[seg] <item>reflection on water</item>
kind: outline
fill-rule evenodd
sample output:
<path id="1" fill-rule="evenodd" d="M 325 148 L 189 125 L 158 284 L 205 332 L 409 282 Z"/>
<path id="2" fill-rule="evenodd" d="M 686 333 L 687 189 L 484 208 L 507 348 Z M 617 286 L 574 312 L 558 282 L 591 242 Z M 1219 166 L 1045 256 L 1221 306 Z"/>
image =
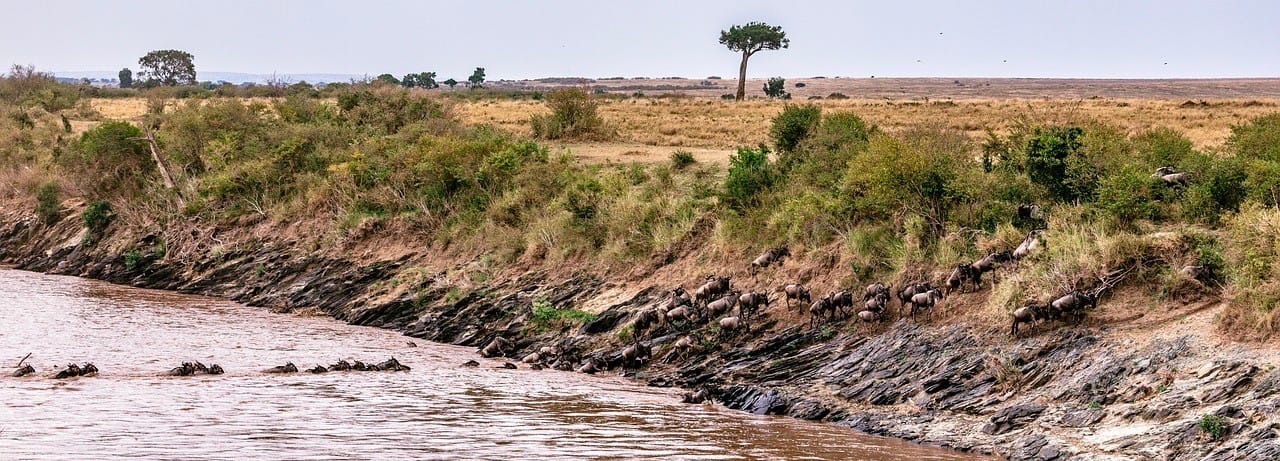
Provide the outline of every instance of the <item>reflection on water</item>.
<path id="1" fill-rule="evenodd" d="M 650 458 L 659 459 L 969 459 L 973 456 L 863 435 L 838 427 L 775 417 L 758 417 L 717 407 L 679 404 L 676 390 L 642 387 L 621 378 L 550 371 L 492 369 L 499 362 L 483 362 L 482 368 L 461 368 L 460 363 L 476 357 L 472 349 L 417 341 L 417 348 L 395 332 L 347 325 L 326 318 L 280 315 L 215 299 L 109 285 L 101 282 L 0 269 L 0 361 L 5 371 L 0 384 L 0 459 L 194 458 L 353 459 L 518 459 Z M 413 368 L 410 372 L 364 372 L 270 375 L 259 371 L 291 361 L 304 368 L 348 358 L 379 362 L 393 356 Z M 228 373 L 218 376 L 167 377 L 166 370 L 190 359 L 221 364 Z M 91 361 L 102 370 L 98 377 L 48 380 L 56 366 Z M 38 374 L 24 378 L 9 378 L 10 367 L 29 352 Z"/>

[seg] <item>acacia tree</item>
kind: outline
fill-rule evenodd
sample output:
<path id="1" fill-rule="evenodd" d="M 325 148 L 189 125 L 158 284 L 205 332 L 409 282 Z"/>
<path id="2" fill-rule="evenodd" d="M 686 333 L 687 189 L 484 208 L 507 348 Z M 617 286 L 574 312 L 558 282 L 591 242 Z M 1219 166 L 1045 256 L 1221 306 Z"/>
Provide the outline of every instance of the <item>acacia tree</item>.
<path id="1" fill-rule="evenodd" d="M 745 99 L 745 82 L 748 59 L 757 52 L 763 50 L 775 50 L 789 47 L 789 40 L 780 26 L 773 26 L 760 22 L 751 22 L 744 25 L 735 25 L 726 31 L 722 30 L 719 42 L 733 51 L 742 52 L 736 101 Z"/>
<path id="2" fill-rule="evenodd" d="M 446 85 L 451 89 L 455 87 L 459 82 L 452 78 L 450 78 L 440 83 L 442 83 Z"/>
<path id="3" fill-rule="evenodd" d="M 141 80 L 145 81 L 148 85 L 158 85 L 171 86 L 196 84 L 196 73 L 193 61 L 194 57 L 189 53 L 179 50 L 154 50 L 139 59 L 140 70 L 139 75 Z"/>

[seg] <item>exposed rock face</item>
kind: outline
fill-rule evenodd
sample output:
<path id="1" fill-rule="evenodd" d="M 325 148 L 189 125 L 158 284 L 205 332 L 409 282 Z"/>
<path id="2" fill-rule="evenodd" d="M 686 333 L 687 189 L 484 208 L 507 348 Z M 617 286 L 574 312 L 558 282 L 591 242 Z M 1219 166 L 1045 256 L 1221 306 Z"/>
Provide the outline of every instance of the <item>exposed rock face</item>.
<path id="1" fill-rule="evenodd" d="M 611 303 L 585 324 L 539 332 L 529 327 L 532 300 L 542 298 L 557 306 L 578 306 L 601 299 L 606 289 L 602 279 L 589 273 L 558 281 L 537 273 L 494 282 L 486 288 L 457 296 L 430 277 L 394 293 L 384 285 L 413 263 L 410 257 L 360 265 L 347 260 L 305 254 L 285 243 L 266 241 L 180 263 L 145 255 L 130 261 L 110 251 L 80 245 L 73 225 L 51 230 L 30 219 L 15 219 L 0 214 L 0 259 L 24 269 L 95 278 L 129 285 L 211 295 L 280 310 L 314 308 L 351 323 L 403 330 L 408 336 L 480 348 L 502 337 L 511 342 L 495 356 L 516 360 L 544 350 L 556 352 L 539 358 L 550 368 L 596 373 L 612 369 L 659 386 L 682 386 L 695 390 L 685 397 L 692 403 L 711 399 L 748 412 L 826 421 L 874 434 L 1021 459 L 1042 460 L 1116 458 L 1193 459 L 1280 459 L 1280 372 L 1247 351 L 1226 351 L 1200 346 L 1205 340 L 1194 333 L 1175 339 L 1138 343 L 1084 328 L 1064 328 L 1013 341 L 1004 336 L 993 338 L 963 326 L 923 325 L 901 319 L 875 334 L 831 333 L 850 329 L 778 325 L 782 304 L 760 312 L 749 333 L 720 341 L 700 327 L 660 322 L 645 333 L 652 358 L 635 369 L 624 368 L 626 343 L 619 334 L 642 311 L 666 302 L 666 288 L 649 287 Z M 672 353 L 676 342 L 692 335 L 692 352 Z M 157 237 L 144 235 L 133 247 L 151 246 Z"/>

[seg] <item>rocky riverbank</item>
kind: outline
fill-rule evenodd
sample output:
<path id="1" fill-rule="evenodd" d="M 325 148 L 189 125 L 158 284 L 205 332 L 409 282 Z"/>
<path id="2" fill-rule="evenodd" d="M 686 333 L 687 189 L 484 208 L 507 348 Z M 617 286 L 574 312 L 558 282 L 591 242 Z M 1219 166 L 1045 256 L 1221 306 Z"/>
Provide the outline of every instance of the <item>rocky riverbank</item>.
<path id="1" fill-rule="evenodd" d="M 721 339 L 707 327 L 691 333 L 697 339 L 693 352 L 676 354 L 672 344 L 691 332 L 666 324 L 651 334 L 652 360 L 636 369 L 619 366 L 635 314 L 666 300 L 667 287 L 621 284 L 585 271 L 566 277 L 535 271 L 489 279 L 482 288 L 461 292 L 441 283 L 445 272 L 408 277 L 405 272 L 430 257 L 416 254 L 369 262 L 307 252 L 289 242 L 260 238 L 180 261 L 149 249 L 163 241 L 157 233 L 89 246 L 74 214 L 49 227 L 28 215 L 10 210 L 0 215 L 0 260 L 22 269 L 100 279 L 122 284 L 215 296 L 284 311 L 309 309 L 355 324 L 398 329 L 416 338 L 480 347 L 500 335 L 513 340 L 512 360 L 549 345 L 571 353 L 581 360 L 596 359 L 622 373 L 655 385 L 703 389 L 727 406 L 749 412 L 827 421 L 871 433 L 1016 459 L 1280 459 L 1280 372 L 1275 370 L 1275 351 L 1225 342 L 1212 335 L 1212 308 L 1142 332 L 1094 327 L 1040 326 L 1027 338 L 1015 340 L 976 325 L 904 321 L 858 330 L 851 323 L 811 329 L 776 302 L 747 334 Z M 580 306 L 596 315 L 583 325 L 561 322 L 532 328 L 535 299 L 553 306 Z"/>

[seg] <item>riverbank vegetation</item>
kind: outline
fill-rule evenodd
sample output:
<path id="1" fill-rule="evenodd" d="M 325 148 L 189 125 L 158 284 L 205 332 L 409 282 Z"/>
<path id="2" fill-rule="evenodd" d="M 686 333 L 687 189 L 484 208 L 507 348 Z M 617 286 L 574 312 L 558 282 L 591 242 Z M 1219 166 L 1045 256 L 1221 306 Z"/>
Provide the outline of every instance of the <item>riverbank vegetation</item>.
<path id="1" fill-rule="evenodd" d="M 552 149 L 537 138 L 636 139 L 637 122 L 627 120 L 628 108 L 670 105 L 689 112 L 689 117 L 717 117 L 727 103 L 686 99 L 649 100 L 641 98 L 598 100 L 586 91 L 564 90 L 545 101 L 500 99 L 465 103 L 428 92 L 382 83 L 332 85 L 322 91 L 291 91 L 259 98 L 219 97 L 177 98 L 172 89 L 149 90 L 145 113 L 123 119 L 95 109 L 93 89 L 57 83 L 49 75 L 18 67 L 0 82 L 0 201 L 27 204 L 31 213 L 55 222 L 69 199 L 94 206 L 82 219 L 93 227 L 84 245 L 102 245 L 102 251 L 140 252 L 139 246 L 107 250 L 111 233 L 162 236 L 144 251 L 152 257 L 180 258 L 212 250 L 191 236 L 208 228 L 223 229 L 266 224 L 294 230 L 304 248 L 320 251 L 392 231 L 439 254 L 484 255 L 498 265 L 577 267 L 610 272 L 633 267 L 685 263 L 705 265 L 700 272 L 734 272 L 723 264 L 771 247 L 788 246 L 810 277 L 854 287 L 877 279 L 897 284 L 923 278 L 937 280 L 957 264 L 1017 245 L 1031 229 L 1044 228 L 1045 249 L 1002 275 L 986 298 L 968 304 L 974 319 L 1004 323 L 1011 310 L 1029 300 L 1097 284 L 1100 277 L 1128 269 L 1125 288 L 1142 292 L 1154 304 L 1217 295 L 1227 300 L 1218 327 L 1237 338 L 1268 339 L 1280 324 L 1273 310 L 1280 298 L 1280 114 L 1260 115 L 1232 126 L 1220 144 L 1194 140 L 1184 132 L 1157 121 L 1136 128 L 1088 113 L 1034 109 L 1016 115 L 970 115 L 972 127 L 930 117 L 881 125 L 863 112 L 911 111 L 916 107 L 824 101 L 824 105 L 743 103 L 745 114 L 772 111 L 772 118 L 754 125 L 727 163 L 695 162 L 689 153 L 672 153 L 650 162 L 586 163 Z M 523 113 L 523 126 L 476 117 L 477 107 L 534 104 L 541 113 Z M 1189 173 L 1186 183 L 1169 184 L 1152 174 L 1162 166 Z M 676 137 L 656 124 L 646 137 Z M 1038 205 L 1038 213 L 1019 215 L 1018 205 Z M 1205 269 L 1189 276 L 1186 267 Z"/>

